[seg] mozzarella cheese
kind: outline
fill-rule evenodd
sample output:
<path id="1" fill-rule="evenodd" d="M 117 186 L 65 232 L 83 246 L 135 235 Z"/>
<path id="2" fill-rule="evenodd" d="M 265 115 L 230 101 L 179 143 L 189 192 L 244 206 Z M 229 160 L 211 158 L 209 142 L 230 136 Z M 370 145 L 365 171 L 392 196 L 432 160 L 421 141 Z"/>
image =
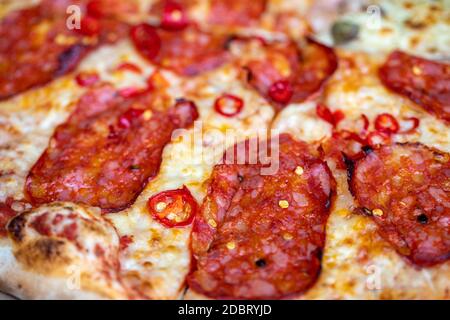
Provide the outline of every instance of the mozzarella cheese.
<path id="1" fill-rule="evenodd" d="M 387 54 L 396 49 L 400 49 L 410 53 L 434 59 L 445 60 L 450 60 L 449 50 L 450 44 L 450 1 L 402 0 L 397 1 L 381 0 L 366 2 L 359 1 L 357 10 L 352 9 L 345 13 L 331 18 L 335 21 L 345 21 L 350 22 L 358 26 L 359 30 L 358 37 L 342 46 L 346 49 L 356 51 L 361 51 L 376 55 Z M 317 37 L 326 44 L 333 45 L 333 40 L 329 27 L 320 27 Z"/>
<path id="2" fill-rule="evenodd" d="M 307 292 L 298 298 L 307 299 L 436 299 L 448 299 L 450 287 L 450 262 L 423 269 L 417 269 L 398 255 L 392 247 L 377 234 L 375 225 L 370 218 L 353 213 L 355 206 L 347 184 L 347 172 L 335 168 L 334 162 L 328 161 L 337 182 L 337 198 L 327 224 L 326 245 L 323 257 L 321 274 L 317 283 Z M 394 142 L 419 142 L 450 153 L 450 131 L 447 126 L 410 101 L 385 89 L 378 79 L 376 71 L 382 60 L 360 53 L 343 52 L 339 52 L 340 67 L 326 85 L 324 89 L 323 103 L 333 111 L 342 110 L 345 114 L 345 120 L 339 124 L 339 128 L 358 132 L 357 121 L 363 113 L 369 118 L 372 131 L 374 120 L 378 114 L 386 112 L 394 115 L 396 119 L 415 117 L 420 118 L 420 125 L 416 133 L 404 135 L 394 135 Z M 272 125 L 281 132 L 289 132 L 296 138 L 313 143 L 331 137 L 332 127 L 315 115 L 316 102 L 312 101 L 297 105 L 290 105 L 279 114 Z"/>

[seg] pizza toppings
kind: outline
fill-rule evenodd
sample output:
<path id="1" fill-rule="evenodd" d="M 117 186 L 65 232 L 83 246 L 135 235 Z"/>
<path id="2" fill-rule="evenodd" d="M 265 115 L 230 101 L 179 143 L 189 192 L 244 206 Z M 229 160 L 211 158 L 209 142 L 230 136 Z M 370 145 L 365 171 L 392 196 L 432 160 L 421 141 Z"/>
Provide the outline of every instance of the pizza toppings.
<path id="1" fill-rule="evenodd" d="M 54 236 L 64 238 L 70 241 L 76 242 L 78 236 L 77 229 L 78 228 L 77 221 L 80 218 L 74 213 L 70 214 L 66 216 L 59 213 L 52 217 L 49 212 L 45 212 L 44 214 L 36 216 L 35 218 L 30 221 L 30 226 L 40 234 L 44 236 Z"/>
<path id="2" fill-rule="evenodd" d="M 238 1 L 220 0 L 211 0 L 211 10 L 209 14 L 209 22 L 213 24 L 229 26 L 233 27 L 236 26 L 248 26 L 254 24 L 261 17 L 265 10 L 267 0 Z"/>
<path id="3" fill-rule="evenodd" d="M 133 236 L 127 235 L 123 235 L 125 236 L 121 236 L 119 240 L 120 246 L 120 250 L 126 250 L 134 241 L 134 240 Z"/>
<path id="4" fill-rule="evenodd" d="M 160 50 L 161 46 L 161 40 L 155 28 L 147 24 L 141 24 L 132 28 L 130 34 L 133 42 L 139 52 L 147 59 L 152 60 L 157 56 Z"/>
<path id="5" fill-rule="evenodd" d="M 132 39 L 138 51 L 146 58 L 152 62 L 162 67 L 167 68 L 181 75 L 188 76 L 194 76 L 199 74 L 216 68 L 223 64 L 227 59 L 227 54 L 224 48 L 225 40 L 224 36 L 213 35 L 200 30 L 194 26 L 176 32 L 157 29 L 147 24 L 142 24 L 133 28 L 131 34 Z"/>
<path id="6" fill-rule="evenodd" d="M 418 118 L 414 117 L 409 117 L 405 119 L 403 119 L 402 124 L 406 122 L 408 123 L 406 126 L 402 125 L 402 129 L 399 133 L 405 134 L 414 133 L 419 126 L 420 125 L 420 121 Z"/>
<path id="7" fill-rule="evenodd" d="M 268 94 L 271 99 L 277 103 L 286 104 L 291 100 L 293 93 L 292 85 L 291 84 L 289 80 L 279 80 L 275 82 L 269 87 L 269 89 Z"/>
<path id="8" fill-rule="evenodd" d="M 267 167 L 258 156 L 262 150 L 252 150 L 250 140 L 237 145 L 227 152 L 246 151 L 247 162 L 243 164 L 227 163 L 219 164 L 215 166 L 209 181 L 208 192 L 194 224 L 192 238 L 192 249 L 197 262 L 196 269 L 188 278 L 188 283 L 191 288 L 212 298 L 259 299 L 283 298 L 293 294 L 303 292 L 313 285 L 320 271 L 322 252 L 325 240 L 325 227 L 335 187 L 335 182 L 326 164 L 311 154 L 308 144 L 294 140 L 287 134 L 279 136 L 279 145 L 267 141 L 266 146 L 273 144 L 269 151 L 275 157 L 275 147 L 279 146 L 277 162 L 279 169 L 266 175 L 263 169 Z M 259 160 L 254 163 L 249 160 L 254 158 Z"/>
<path id="9" fill-rule="evenodd" d="M 334 44 L 338 45 L 342 45 L 347 43 L 357 38 L 358 36 L 359 31 L 359 27 L 357 24 L 347 21 L 337 21 L 332 25 L 331 30 L 331 36 L 332 34 Z"/>
<path id="10" fill-rule="evenodd" d="M 147 202 L 148 209 L 153 218 L 168 228 L 186 226 L 192 223 L 197 211 L 197 204 L 190 192 L 184 185 L 181 189 L 165 191 L 151 197 Z"/>
<path id="11" fill-rule="evenodd" d="M 247 63 L 245 66 L 249 73 L 249 83 L 259 92 L 270 101 L 273 102 L 275 107 L 279 109 L 289 103 L 302 102 L 321 88 L 322 84 L 333 74 L 337 67 L 337 58 L 332 49 L 322 45 L 311 39 L 307 39 L 305 47 L 298 48 L 296 44 L 290 43 L 282 43 L 260 44 L 265 57 L 256 59 Z"/>
<path id="12" fill-rule="evenodd" d="M 176 2 L 172 1 L 165 1 L 162 11 L 161 23 L 160 24 L 161 28 L 171 31 L 176 31 L 184 29 L 188 26 L 189 22 L 187 15 L 182 5 Z"/>
<path id="13" fill-rule="evenodd" d="M 40 204 L 59 200 L 83 203 L 100 207 L 106 211 L 115 211 L 125 208 L 131 204 L 146 184 L 158 171 L 163 148 L 170 141 L 173 130 L 191 125 L 198 115 L 195 105 L 176 106 L 164 109 L 154 103 L 155 97 L 149 91 L 132 97 L 122 98 L 112 86 L 104 85 L 92 89 L 81 98 L 74 112 L 66 122 L 57 128 L 49 146 L 29 173 L 26 183 L 26 191 L 33 203 Z"/>
<path id="14" fill-rule="evenodd" d="M 367 144 L 372 147 L 377 147 L 381 145 L 389 144 L 391 141 L 389 134 L 386 133 L 381 131 L 372 131 L 367 135 L 366 140 Z"/>
<path id="15" fill-rule="evenodd" d="M 94 72 L 82 72 L 78 74 L 75 79 L 78 85 L 79 85 L 82 87 L 88 87 L 92 86 L 100 81 L 100 78 L 98 74 Z"/>
<path id="16" fill-rule="evenodd" d="M 80 39 L 70 33 L 67 29 L 63 20 L 59 21 L 47 18 L 42 12 L 42 7 L 37 6 L 32 8 L 14 12 L 0 22 L 0 36 L 2 40 L 0 46 L 0 99 L 4 99 L 39 85 L 45 84 L 57 76 L 71 71 L 75 65 L 79 62 L 86 52 L 86 48 L 79 44 Z M 55 41 L 59 35 L 59 42 Z"/>
<path id="17" fill-rule="evenodd" d="M 86 16 L 81 19 L 79 32 L 83 35 L 90 37 L 96 36 L 100 34 L 101 28 L 99 20 L 95 18 L 88 16 Z"/>
<path id="18" fill-rule="evenodd" d="M 228 117 L 232 117 L 240 113 L 242 110 L 244 106 L 244 101 L 240 98 L 236 96 L 229 94 L 223 94 L 223 95 L 216 99 L 214 106 L 214 107 L 216 111 L 217 112 L 223 116 Z"/>
<path id="19" fill-rule="evenodd" d="M 104 43 L 110 43 L 115 41 L 125 34 L 128 28 L 125 24 L 118 21 L 103 19 L 99 20 L 90 16 L 82 16 L 80 29 L 70 30 L 66 25 L 66 11 L 60 12 L 56 9 L 54 4 L 47 0 L 36 6 L 13 12 L 0 22 L 0 36 L 2 40 L 0 46 L 0 100 L 5 99 L 30 89 L 47 83 L 74 70 L 87 53 L 95 47 Z"/>
<path id="20" fill-rule="evenodd" d="M 389 89 L 410 99 L 438 117 L 446 121 L 450 121 L 450 65 L 416 57 L 400 51 L 395 51 L 390 55 L 385 63 L 379 70 L 379 75 L 382 82 Z"/>
<path id="21" fill-rule="evenodd" d="M 413 263 L 421 267 L 434 265 L 450 259 L 450 154 L 416 143 L 414 144 L 398 144 L 383 146 L 370 152 L 363 158 L 354 163 L 354 168 L 350 170 L 350 188 L 359 205 L 365 213 L 371 215 L 378 227 L 380 233 L 395 249 L 400 255 L 404 256 Z"/>
<path id="22" fill-rule="evenodd" d="M 334 127 L 336 127 L 340 121 L 342 121 L 345 117 L 344 113 L 340 110 L 339 110 L 332 112 L 329 108 L 324 105 L 320 103 L 316 105 L 316 113 L 320 118 L 329 123 Z"/>
<path id="23" fill-rule="evenodd" d="M 6 235 L 6 226 L 9 220 L 14 217 L 17 213 L 11 208 L 9 204 L 0 202 L 0 237 Z"/>
<path id="24" fill-rule="evenodd" d="M 385 113 L 378 115 L 375 120 L 375 127 L 377 131 L 390 135 L 389 134 L 397 133 L 398 132 L 400 127 L 398 122 L 395 118 L 395 117 L 390 114 L 386 113 Z"/>
<path id="25" fill-rule="evenodd" d="M 138 12 L 138 8 L 137 3 L 134 1 L 103 0 L 102 0 L 92 0 L 87 3 L 86 7 L 87 15 L 94 18 L 99 19 L 115 19 L 122 20 Z"/>
<path id="26" fill-rule="evenodd" d="M 121 71 L 128 71 L 133 73 L 140 74 L 142 73 L 142 69 L 138 66 L 135 64 L 128 62 L 124 62 L 119 65 L 116 70 Z"/>

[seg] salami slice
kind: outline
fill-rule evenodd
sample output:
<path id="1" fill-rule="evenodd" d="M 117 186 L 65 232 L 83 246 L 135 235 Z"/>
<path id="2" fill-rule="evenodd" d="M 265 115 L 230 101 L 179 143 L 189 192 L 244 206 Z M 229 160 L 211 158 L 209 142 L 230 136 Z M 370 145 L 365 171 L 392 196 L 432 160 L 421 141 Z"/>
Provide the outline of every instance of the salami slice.
<path id="1" fill-rule="evenodd" d="M 100 207 L 107 211 L 115 211 L 129 206 L 145 186 L 147 181 L 157 174 L 159 167 L 163 148 L 170 140 L 174 129 L 188 126 L 199 116 L 194 104 L 182 103 L 167 109 L 161 109 L 161 102 L 155 103 L 155 98 L 150 92 L 124 99 L 115 89 L 108 85 L 102 85 L 85 94 L 79 101 L 75 111 L 66 122 L 57 128 L 48 148 L 31 170 L 26 181 L 26 190 L 32 202 L 39 204 L 60 200 L 82 203 Z"/>
<path id="2" fill-rule="evenodd" d="M 209 22 L 212 24 L 230 26 L 232 27 L 237 26 L 248 26 L 256 23 L 265 11 L 267 3 L 267 0 L 240 1 L 218 0 L 211 0 L 210 3 L 211 9 L 209 15 Z"/>
<path id="3" fill-rule="evenodd" d="M 270 44 L 264 46 L 266 54 L 264 59 L 252 61 L 245 67 L 249 70 L 249 83 L 262 95 L 274 104 L 279 109 L 290 102 L 302 102 L 321 88 L 323 84 L 335 71 L 337 67 L 337 58 L 333 50 L 311 39 L 307 39 L 307 45 L 300 49 L 294 43 L 282 44 Z"/>
<path id="4" fill-rule="evenodd" d="M 150 13 L 158 16 L 161 20 L 161 27 L 170 26 L 174 26 L 178 29 L 189 21 L 194 21 L 202 23 L 206 22 L 211 25 L 229 27 L 245 27 L 257 24 L 267 7 L 267 0 L 238 1 L 220 0 L 196 1 L 198 0 L 159 0 L 151 8 Z M 202 22 L 197 13 L 202 12 Z M 167 25 L 166 22 L 172 22 Z"/>
<path id="5" fill-rule="evenodd" d="M 379 76 L 383 84 L 392 91 L 407 97 L 424 108 L 427 111 L 450 123 L 450 65 L 413 56 L 400 51 L 394 51 L 388 58 L 384 65 L 379 69 Z"/>
<path id="6" fill-rule="evenodd" d="M 354 164 L 354 169 L 350 171 L 350 184 L 351 190 L 363 212 L 370 214 L 378 226 L 380 233 L 396 250 L 400 254 L 418 266 L 430 266 L 448 260 L 450 256 L 450 154 L 429 148 L 419 143 L 413 144 L 397 144 L 385 146 L 371 152 Z"/>
<path id="7" fill-rule="evenodd" d="M 6 234 L 6 226 L 10 219 L 14 217 L 17 213 L 13 210 L 11 208 L 7 203 L 1 203 L 0 201 L 0 237 L 5 236 Z"/>
<path id="8" fill-rule="evenodd" d="M 188 284 L 194 290 L 213 298 L 242 298 L 249 299 L 280 298 L 305 291 L 314 284 L 320 271 L 321 263 L 321 255 L 325 240 L 325 227 L 335 186 L 335 182 L 326 164 L 314 156 L 306 143 L 295 141 L 287 134 L 279 136 L 279 165 L 276 174 L 264 175 L 261 169 L 266 166 L 260 163 L 250 164 L 249 159 L 256 158 L 256 149 L 249 148 L 249 140 L 244 144 L 248 154 L 246 164 L 222 164 L 216 165 L 210 178 L 208 192 L 193 227 L 192 247 L 196 262 L 196 269 L 188 278 Z M 277 154 L 274 148 L 269 148 L 273 156 Z"/>
<path id="9" fill-rule="evenodd" d="M 152 62 L 162 67 L 167 68 L 181 75 L 188 76 L 194 76 L 204 72 L 209 71 L 218 67 L 227 61 L 228 54 L 225 48 L 226 37 L 222 36 L 214 35 L 201 31 L 194 25 L 179 31 L 168 31 L 161 29 L 156 29 L 146 24 L 142 24 L 133 28 L 131 35 L 137 49 L 141 54 Z"/>
<path id="10" fill-rule="evenodd" d="M 60 12 L 60 6 L 57 1 L 51 5 L 50 1 L 45 1 L 40 5 L 12 13 L 0 22 L 0 78 L 0 100 L 5 99 L 34 87 L 46 84 L 55 78 L 72 71 L 89 51 L 97 45 L 107 42 L 112 42 L 127 34 L 127 28 L 125 24 L 107 19 L 101 20 L 82 18 L 81 23 L 81 30 L 70 30 L 66 24 L 67 14 Z"/>

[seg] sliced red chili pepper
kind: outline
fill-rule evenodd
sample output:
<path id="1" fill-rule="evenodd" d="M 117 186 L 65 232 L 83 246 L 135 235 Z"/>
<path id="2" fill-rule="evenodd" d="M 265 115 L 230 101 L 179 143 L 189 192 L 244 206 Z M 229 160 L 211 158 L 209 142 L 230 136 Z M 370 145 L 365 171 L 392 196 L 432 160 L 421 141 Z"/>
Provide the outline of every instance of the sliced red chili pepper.
<path id="1" fill-rule="evenodd" d="M 81 34 L 85 36 L 91 37 L 96 36 L 100 34 L 101 28 L 99 20 L 90 16 L 86 16 L 81 19 L 80 24 L 80 29 L 77 31 Z"/>
<path id="2" fill-rule="evenodd" d="M 316 113 L 320 118 L 329 123 L 335 127 L 336 127 L 338 123 L 344 119 L 345 117 L 344 113 L 340 110 L 333 112 L 327 107 L 324 105 L 319 103 L 316 107 Z"/>
<path id="3" fill-rule="evenodd" d="M 142 69 L 138 66 L 132 63 L 125 62 L 121 64 L 116 68 L 116 70 L 121 71 L 128 71 L 133 72 L 139 74 L 143 73 L 142 72 Z"/>
<path id="4" fill-rule="evenodd" d="M 187 27 L 189 23 L 187 15 L 182 5 L 178 3 L 171 1 L 167 1 L 164 6 L 162 14 L 161 23 L 161 28 L 171 31 L 176 31 L 181 30 Z"/>
<path id="5" fill-rule="evenodd" d="M 337 110 L 333 113 L 334 123 L 335 126 L 341 121 L 345 118 L 345 114 L 340 110 Z"/>
<path id="6" fill-rule="evenodd" d="M 189 117 L 185 116 L 184 119 L 180 119 L 179 117 L 175 116 L 171 117 L 174 124 L 180 127 L 184 127 L 184 123 L 182 123 L 188 121 L 186 122 L 193 123 L 199 116 L 198 109 L 196 105 L 193 101 L 185 99 L 186 98 L 180 98 L 176 100 L 175 107 L 179 112 L 180 113 L 185 114 L 183 115 L 189 115 Z"/>
<path id="7" fill-rule="evenodd" d="M 244 101 L 240 98 L 236 96 L 229 94 L 223 94 L 222 96 L 216 99 L 214 107 L 217 112 L 226 117 L 232 117 L 240 113 L 242 110 L 244 106 Z"/>
<path id="8" fill-rule="evenodd" d="M 409 128 L 408 129 L 404 129 L 398 133 L 404 134 L 407 134 L 412 133 L 418 128 L 420 124 L 420 120 L 418 118 L 414 117 L 408 117 L 410 118 L 406 118 L 402 121 L 411 122 L 411 124 Z"/>
<path id="9" fill-rule="evenodd" d="M 377 131 L 373 131 L 367 135 L 367 144 L 373 147 L 375 147 L 386 144 L 390 143 L 390 136 L 387 134 L 383 132 Z"/>
<path id="10" fill-rule="evenodd" d="M 375 120 L 375 127 L 377 131 L 382 132 L 386 134 L 390 134 L 397 133 L 399 130 L 399 124 L 395 117 L 390 114 L 386 113 L 385 113 L 378 115 Z"/>
<path id="11" fill-rule="evenodd" d="M 293 89 L 291 84 L 290 81 L 286 80 L 280 80 L 275 82 L 271 85 L 269 89 L 268 94 L 273 101 L 284 104 L 290 103 L 289 102 L 293 95 Z"/>
<path id="12" fill-rule="evenodd" d="M 82 72 L 78 74 L 75 79 L 78 85 L 82 86 L 83 87 L 88 87 L 93 85 L 97 83 L 100 79 L 99 75 L 97 73 L 93 72 Z"/>
<path id="13" fill-rule="evenodd" d="M 367 143 L 366 139 L 357 134 L 357 133 L 347 130 L 344 129 L 334 133 L 333 132 L 333 136 L 340 137 L 347 140 L 352 140 L 364 145 Z"/>
<path id="14" fill-rule="evenodd" d="M 172 190 L 162 192 L 154 196 L 149 199 L 147 205 L 152 217 L 165 226 L 171 228 L 185 226 L 191 224 L 194 218 L 198 208 L 197 203 L 191 194 L 188 188 L 184 186 L 180 189 Z"/>
<path id="15" fill-rule="evenodd" d="M 130 108 L 118 118 L 118 126 L 123 129 L 129 128 L 132 124 L 133 120 L 138 118 L 143 114 L 145 110 L 141 109 Z"/>
<path id="16" fill-rule="evenodd" d="M 327 107 L 321 104 L 317 104 L 316 109 L 316 114 L 323 120 L 333 125 L 334 125 L 334 118 L 332 113 L 330 109 Z"/>
<path id="17" fill-rule="evenodd" d="M 130 32 L 130 35 L 133 42 L 138 51 L 147 58 L 151 60 L 155 58 L 158 54 L 160 50 L 161 46 L 161 40 L 155 28 L 148 24 L 144 23 L 133 27 Z"/>
<path id="18" fill-rule="evenodd" d="M 363 122 L 363 129 L 361 130 L 361 134 L 366 134 L 367 131 L 369 127 L 370 123 L 368 118 L 365 114 L 361 114 L 361 118 Z"/>

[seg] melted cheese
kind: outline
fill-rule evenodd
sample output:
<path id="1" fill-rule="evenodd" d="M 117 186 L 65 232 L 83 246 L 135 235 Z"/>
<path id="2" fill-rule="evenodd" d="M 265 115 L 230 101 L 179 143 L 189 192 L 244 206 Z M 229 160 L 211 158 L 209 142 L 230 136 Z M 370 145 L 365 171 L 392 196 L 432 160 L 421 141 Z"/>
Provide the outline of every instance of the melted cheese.
<path id="1" fill-rule="evenodd" d="M 354 51 L 361 51 L 373 54 L 386 54 L 395 49 L 400 49 L 410 53 L 434 59 L 450 60 L 449 50 L 450 46 L 450 2 L 446 0 L 442 1 L 410 0 L 391 1 L 387 0 L 376 0 L 364 5 L 360 3 L 358 10 L 352 10 L 333 18 L 337 21 L 349 21 L 359 26 L 359 33 L 357 38 L 344 45 L 346 49 Z M 317 37 L 324 42 L 332 46 L 333 40 L 329 28 L 322 27 Z"/>
<path id="2" fill-rule="evenodd" d="M 172 143 L 167 146 L 164 151 L 160 171 L 157 177 L 150 182 L 131 208 L 122 212 L 108 216 L 122 235 L 133 235 L 134 241 L 125 252 L 122 262 L 124 273 L 131 281 L 135 280 L 150 297 L 163 299 L 179 297 L 184 288 L 184 279 L 190 269 L 191 255 L 189 244 L 190 227 L 168 229 L 152 218 L 146 208 L 146 202 L 153 195 L 166 190 L 178 189 L 184 185 L 188 187 L 200 204 L 206 192 L 205 182 L 209 176 L 215 163 L 220 159 L 225 149 L 234 144 L 233 140 L 240 141 L 255 135 L 268 126 L 273 114 L 271 107 L 255 93 L 244 88 L 238 80 L 236 70 L 226 66 L 218 70 L 202 76 L 195 80 L 190 80 L 187 97 L 194 100 L 199 110 L 200 118 L 193 128 L 176 132 Z M 245 101 L 242 113 L 232 118 L 226 118 L 218 115 L 213 108 L 215 99 L 224 91 L 239 96 Z M 191 85 L 194 92 L 188 92 Z"/>
<path id="3" fill-rule="evenodd" d="M 327 225 L 327 235 L 322 264 L 322 271 L 318 282 L 305 294 L 299 297 L 305 299 L 374 299 L 449 298 L 448 294 L 450 287 L 450 261 L 430 268 L 417 269 L 400 257 L 390 245 L 377 234 L 375 224 L 368 218 L 352 213 L 355 206 L 348 189 L 346 172 L 335 168 L 334 162 L 328 162 L 338 183 L 338 195 Z M 339 128 L 357 131 L 357 121 L 363 112 L 369 118 L 372 131 L 374 118 L 379 114 L 386 112 L 392 114 L 398 119 L 405 117 L 416 117 L 420 119 L 420 126 L 415 134 L 394 135 L 394 140 L 399 142 L 416 141 L 450 152 L 450 131 L 446 125 L 424 111 L 418 106 L 403 97 L 387 91 L 379 81 L 377 75 L 377 68 L 381 61 L 360 53 L 348 53 L 340 52 L 339 57 L 341 62 L 338 70 L 326 85 L 323 101 L 332 111 L 341 110 L 345 113 L 345 120 L 339 124 Z M 278 114 L 273 127 L 283 132 L 290 132 L 294 137 L 313 143 L 331 136 L 331 126 L 315 115 L 315 102 L 307 102 L 301 105 L 291 105 Z"/>

